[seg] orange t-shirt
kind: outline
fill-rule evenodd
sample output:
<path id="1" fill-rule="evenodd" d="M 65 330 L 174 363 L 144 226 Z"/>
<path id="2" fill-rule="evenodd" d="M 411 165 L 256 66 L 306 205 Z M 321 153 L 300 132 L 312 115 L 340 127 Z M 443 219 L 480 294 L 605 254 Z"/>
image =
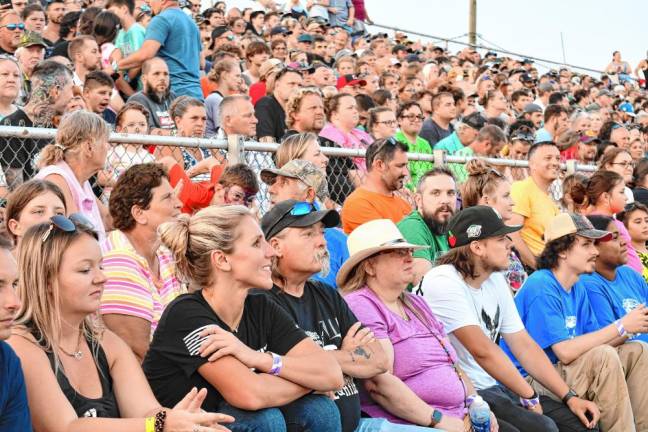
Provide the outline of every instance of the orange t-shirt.
<path id="1" fill-rule="evenodd" d="M 205 76 L 203 76 L 200 80 L 201 89 L 205 98 L 218 89 L 218 85 Z"/>
<path id="2" fill-rule="evenodd" d="M 347 234 L 351 233 L 358 226 L 369 221 L 377 219 L 390 219 L 396 224 L 413 210 L 405 200 L 397 196 L 388 196 L 370 191 L 364 188 L 358 188 L 347 197 L 342 208 L 341 213 L 343 230 Z"/>

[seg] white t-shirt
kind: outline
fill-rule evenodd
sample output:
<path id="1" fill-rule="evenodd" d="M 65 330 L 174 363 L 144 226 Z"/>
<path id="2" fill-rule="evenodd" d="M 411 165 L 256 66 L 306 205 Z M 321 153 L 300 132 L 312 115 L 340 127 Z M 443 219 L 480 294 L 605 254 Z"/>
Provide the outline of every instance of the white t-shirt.
<path id="1" fill-rule="evenodd" d="M 497 384 L 496 380 L 489 375 L 476 361 L 453 334 L 455 330 L 472 325 L 480 326 L 487 337 L 497 344 L 501 334 L 515 333 L 521 331 L 524 327 L 516 308 L 505 277 L 501 272 L 493 273 L 482 285 L 480 289 L 473 288 L 466 284 L 461 276 L 452 265 L 443 265 L 431 269 L 425 276 L 422 283 L 423 295 L 435 315 L 444 325 L 445 329 L 458 355 L 461 368 L 468 374 L 477 389 L 483 389 L 491 387 Z"/>

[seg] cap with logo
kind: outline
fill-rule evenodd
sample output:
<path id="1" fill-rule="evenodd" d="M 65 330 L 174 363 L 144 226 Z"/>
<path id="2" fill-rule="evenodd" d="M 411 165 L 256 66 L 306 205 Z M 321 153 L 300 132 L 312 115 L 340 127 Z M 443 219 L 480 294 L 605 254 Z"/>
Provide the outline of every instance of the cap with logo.
<path id="1" fill-rule="evenodd" d="M 304 202 L 290 199 L 283 201 L 277 204 L 264 215 L 261 221 L 261 227 L 266 239 L 269 240 L 285 229 L 291 227 L 298 227 L 303 228 L 311 226 L 321 221 L 327 229 L 339 225 L 340 217 L 336 210 L 318 210 L 316 206 L 312 203 Z"/>
<path id="2" fill-rule="evenodd" d="M 276 180 L 277 176 L 298 179 L 308 186 L 313 188 L 318 199 L 322 201 L 329 196 L 328 188 L 325 174 L 312 163 L 306 160 L 294 159 L 285 164 L 281 168 L 263 169 L 260 174 L 261 179 L 265 184 L 272 185 Z"/>
<path id="3" fill-rule="evenodd" d="M 623 102 L 625 103 L 620 104 L 618 110 L 632 117 L 635 117 L 635 113 L 632 104 L 628 102 Z"/>
<path id="4" fill-rule="evenodd" d="M 598 137 L 598 136 L 594 130 L 586 130 L 582 132 L 580 136 L 579 141 L 584 144 L 588 144 L 592 142 L 601 142 L 601 141 Z"/>
<path id="5" fill-rule="evenodd" d="M 551 219 L 545 228 L 544 237 L 545 242 L 549 242 L 571 234 L 595 240 L 606 241 L 612 239 L 612 233 L 602 230 L 595 229 L 591 222 L 584 216 L 572 213 L 560 213 Z"/>
<path id="6" fill-rule="evenodd" d="M 33 46 L 41 46 L 46 49 L 48 47 L 43 38 L 37 33 L 29 31 L 26 31 L 22 36 L 20 40 L 19 47 L 21 48 L 25 48 Z"/>
<path id="7" fill-rule="evenodd" d="M 504 223 L 500 215 L 492 207 L 479 205 L 464 209 L 457 213 L 450 221 L 448 225 L 449 230 L 448 239 L 449 245 L 454 248 L 467 245 L 474 241 L 505 235 L 518 231 L 522 228 L 522 225 L 509 226 Z"/>

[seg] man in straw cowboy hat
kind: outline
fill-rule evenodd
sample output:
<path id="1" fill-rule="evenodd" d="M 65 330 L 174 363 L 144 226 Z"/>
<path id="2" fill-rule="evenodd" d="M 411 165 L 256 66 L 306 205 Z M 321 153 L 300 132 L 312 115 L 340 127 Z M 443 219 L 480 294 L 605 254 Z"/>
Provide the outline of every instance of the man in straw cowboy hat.
<path id="1" fill-rule="evenodd" d="M 459 356 L 459 362 L 475 384 L 480 395 L 486 400 L 501 423 L 525 431 L 587 430 L 596 425 L 600 412 L 594 403 L 572 396 L 570 389 L 553 367 L 547 356 L 528 334 L 517 310 L 502 271 L 508 267 L 512 243 L 509 235 L 520 230 L 521 226 L 507 226 L 493 208 L 486 206 L 474 206 L 463 210 L 453 217 L 449 224 L 449 243 L 452 249 L 438 260 L 439 265 L 428 272 L 422 282 L 423 295 L 431 308 L 443 323 Z M 503 338 L 519 362 L 533 377 L 544 384 L 558 399 L 538 395 L 522 376 L 498 344 Z M 558 402 L 562 398 L 564 403 Z"/>
<path id="2" fill-rule="evenodd" d="M 274 286 L 268 294 L 284 308 L 308 335 L 326 350 L 330 350 L 339 363 L 345 375 L 345 386 L 333 395 L 340 412 L 343 432 L 371 430 L 382 431 L 415 431 L 419 428 L 394 425 L 383 419 L 360 419 L 360 400 L 355 379 L 370 378 L 386 372 L 386 356 L 381 346 L 375 339 L 370 329 L 364 328 L 339 294 L 328 286 L 310 278 L 321 270 L 326 256 L 326 249 L 323 228 L 335 226 L 339 223 L 339 215 L 333 210 L 318 211 L 310 202 L 287 200 L 275 205 L 262 219 L 262 228 L 267 241 L 272 245 L 276 253 L 273 263 L 273 276 Z"/>

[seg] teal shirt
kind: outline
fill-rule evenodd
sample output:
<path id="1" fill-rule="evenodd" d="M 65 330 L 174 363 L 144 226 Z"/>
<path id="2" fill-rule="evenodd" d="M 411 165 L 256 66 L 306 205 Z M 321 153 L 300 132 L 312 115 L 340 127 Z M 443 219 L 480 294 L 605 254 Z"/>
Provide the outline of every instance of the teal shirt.
<path id="1" fill-rule="evenodd" d="M 406 186 L 411 190 L 415 190 L 419 179 L 425 173 L 433 168 L 433 163 L 425 161 L 410 161 L 408 165 L 411 180 Z M 394 136 L 396 140 L 404 144 L 408 147 L 408 151 L 414 153 L 433 154 L 431 147 L 427 140 L 419 136 L 416 137 L 416 141 L 413 144 L 409 142 L 402 131 L 398 131 Z"/>
<path id="2" fill-rule="evenodd" d="M 456 131 L 450 135 L 444 138 L 437 143 L 434 148 L 436 150 L 444 150 L 449 155 L 453 155 L 457 152 L 465 148 L 465 147 L 460 141 Z"/>
<path id="3" fill-rule="evenodd" d="M 463 183 L 468 179 L 468 174 L 464 163 L 451 163 L 453 164 L 448 164 L 448 168 L 453 172 L 456 183 L 459 184 Z M 475 154 L 471 147 L 466 147 L 456 152 L 454 156 L 474 156 Z"/>
<path id="4" fill-rule="evenodd" d="M 396 225 L 399 229 L 406 241 L 413 244 L 429 246 L 429 248 L 415 251 L 412 255 L 416 258 L 422 258 L 427 260 L 434 264 L 435 260 L 449 250 L 447 235 L 434 235 L 429 228 L 418 211 L 414 210 Z"/>
<path id="5" fill-rule="evenodd" d="M 120 30 L 114 43 L 116 47 L 120 50 L 124 58 L 139 50 L 143 44 L 145 37 L 145 30 L 143 26 L 138 23 L 134 23 L 128 31 Z M 142 89 L 141 81 L 138 80 L 137 87 L 138 91 Z M 128 77 L 125 73 L 125 80 L 129 81 Z"/>

